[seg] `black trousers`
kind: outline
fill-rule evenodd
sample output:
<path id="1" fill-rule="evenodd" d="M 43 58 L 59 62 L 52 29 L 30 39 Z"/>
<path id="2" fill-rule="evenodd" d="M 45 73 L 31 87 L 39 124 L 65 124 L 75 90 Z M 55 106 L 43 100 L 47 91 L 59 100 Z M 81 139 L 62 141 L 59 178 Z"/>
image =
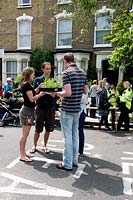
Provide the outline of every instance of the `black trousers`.
<path id="1" fill-rule="evenodd" d="M 115 129 L 115 110 L 111 110 L 111 114 L 112 124 L 112 129 Z"/>
<path id="2" fill-rule="evenodd" d="M 129 120 L 130 122 L 129 117 L 129 109 L 125 107 L 127 106 L 123 105 L 122 104 L 120 116 L 118 122 L 117 128 L 119 131 L 121 127 L 124 122 L 124 126 L 125 130 L 127 130 L 128 132 L 129 128 Z"/>
<path id="3" fill-rule="evenodd" d="M 105 125 L 106 128 L 109 129 L 108 119 L 108 115 L 106 116 L 101 116 L 100 122 L 99 123 L 99 127 L 98 128 L 100 129 L 102 125 Z"/>

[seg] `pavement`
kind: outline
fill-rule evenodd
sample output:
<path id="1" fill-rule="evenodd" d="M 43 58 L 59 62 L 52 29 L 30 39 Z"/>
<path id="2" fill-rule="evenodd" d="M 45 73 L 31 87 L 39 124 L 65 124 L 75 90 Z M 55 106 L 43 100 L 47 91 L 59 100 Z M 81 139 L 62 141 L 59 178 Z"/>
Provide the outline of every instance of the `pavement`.
<path id="1" fill-rule="evenodd" d="M 19 140 L 21 132 L 21 127 L 0 127 L 0 180 L 0 200 L 45 200 L 65 200 L 69 199 L 76 200 L 133 200 L 133 147 L 132 132 L 113 132 L 99 131 L 95 128 L 85 128 L 85 143 L 84 156 L 79 159 L 79 166 L 74 168 L 71 172 L 60 170 L 54 166 L 62 161 L 63 143 L 63 135 L 59 127 L 56 127 L 54 132 L 50 134 L 48 146 L 50 150 L 50 154 L 47 154 L 42 150 L 43 132 L 40 136 L 38 144 L 38 150 L 34 155 L 32 163 L 24 163 L 19 160 Z M 33 126 L 27 141 L 26 150 L 30 150 L 33 142 L 34 126 Z"/>

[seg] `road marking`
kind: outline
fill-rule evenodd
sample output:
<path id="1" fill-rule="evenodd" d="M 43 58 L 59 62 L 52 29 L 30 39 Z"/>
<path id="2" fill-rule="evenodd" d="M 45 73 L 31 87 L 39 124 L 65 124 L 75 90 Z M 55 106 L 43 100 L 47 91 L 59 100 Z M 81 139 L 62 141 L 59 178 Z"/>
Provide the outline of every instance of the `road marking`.
<path id="1" fill-rule="evenodd" d="M 122 152 L 125 154 L 133 155 L 133 152 Z"/>
<path id="2" fill-rule="evenodd" d="M 130 157 L 121 157 L 122 160 L 133 160 L 133 156 L 132 158 Z"/>
<path id="3" fill-rule="evenodd" d="M 123 181 L 124 187 L 123 193 L 127 195 L 133 195 L 132 186 L 133 182 L 133 178 L 129 178 L 123 177 Z"/>
<path id="4" fill-rule="evenodd" d="M 4 177 L 12 180 L 14 182 L 7 187 L 0 187 L 0 193 L 14 193 L 18 194 L 35 195 L 43 195 L 48 196 L 65 197 L 72 197 L 73 195 L 73 193 L 68 191 L 46 185 L 46 183 L 42 184 L 37 182 L 31 181 L 27 179 L 22 178 L 17 176 L 12 175 L 7 173 L 1 172 L 0 175 Z M 30 185 L 30 186 L 38 188 L 39 189 L 29 189 L 19 188 L 15 188 L 19 183 L 27 184 L 25 185 Z"/>
<path id="5" fill-rule="evenodd" d="M 90 144 L 85 143 L 84 154 L 87 155 L 91 155 L 91 153 L 89 151 L 95 148 L 94 147 L 94 146 Z M 7 164 L 6 168 L 10 169 L 14 167 L 19 161 L 19 157 L 13 161 L 8 165 Z M 56 152 L 63 152 L 63 149 L 59 148 L 58 147 L 57 149 L 55 144 L 49 144 L 50 147 L 51 145 L 50 150 L 52 150 Z M 43 159 L 39 158 L 36 157 L 35 159 L 33 156 L 33 160 L 37 160 L 46 162 L 51 163 L 56 163 L 54 162 L 58 163 L 58 160 L 57 162 L 53 160 L 51 162 L 47 162 L 51 159 L 41 158 Z M 61 140 L 49 140 L 49 142 L 58 143 L 62 143 L 65 141 Z M 48 168 L 48 166 L 50 165 L 46 164 L 42 167 L 44 168 Z M 42 151 L 42 146 L 37 146 L 37 149 L 41 149 Z M 29 153 L 29 151 L 26 152 Z M 97 153 L 96 155 L 98 155 Z"/>
<path id="6" fill-rule="evenodd" d="M 133 166 L 133 163 L 122 162 L 122 173 L 125 174 L 129 175 L 130 174 L 129 169 L 129 167 Z"/>
<path id="7" fill-rule="evenodd" d="M 78 164 L 78 168 L 73 176 L 75 179 L 79 179 L 83 173 L 84 169 L 86 166 L 86 164 Z"/>
<path id="8" fill-rule="evenodd" d="M 16 159 L 7 166 L 5 167 L 9 169 L 10 169 L 16 165 L 19 161 L 19 157 Z"/>

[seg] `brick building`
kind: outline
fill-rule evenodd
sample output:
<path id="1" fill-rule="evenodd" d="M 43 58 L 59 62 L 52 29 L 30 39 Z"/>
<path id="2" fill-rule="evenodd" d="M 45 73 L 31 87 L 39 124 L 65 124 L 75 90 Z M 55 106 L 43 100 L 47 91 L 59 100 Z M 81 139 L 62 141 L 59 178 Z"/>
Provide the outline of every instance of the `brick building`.
<path id="1" fill-rule="evenodd" d="M 109 68 L 108 61 L 108 57 L 111 53 L 112 49 L 111 45 L 104 38 L 104 34 L 105 34 L 111 31 L 111 25 L 108 21 L 108 18 L 112 17 L 113 13 L 111 9 L 106 7 L 104 1 L 100 1 L 96 15 L 96 20 L 97 24 L 94 30 L 90 30 L 90 37 L 78 42 L 74 42 L 73 39 L 78 33 L 78 31 L 69 17 L 71 15 L 67 11 L 67 4 L 72 2 L 69 0 L 6 0 L 1 0 L 0 9 L 0 57 L 3 57 L 0 61 L 0 78 L 4 83 L 7 77 L 13 77 L 15 78 L 18 73 L 22 71 L 23 68 L 27 66 L 30 60 L 31 50 L 35 48 L 40 48 L 46 50 L 54 50 L 55 69 L 55 73 L 60 75 L 64 69 L 63 58 L 64 52 L 70 51 L 74 53 L 77 65 L 78 65 L 86 71 L 88 67 L 92 67 L 96 68 L 97 74 L 97 78 L 100 79 L 107 76 L 109 80 L 112 81 L 112 77 L 117 80 L 123 77 L 123 68 L 115 71 Z M 59 7 L 62 6 L 62 12 L 56 15 L 56 23 L 50 23 L 50 19 L 53 17 L 53 13 L 48 9 L 57 3 Z M 106 12 L 110 10 L 110 15 L 107 16 L 99 14 Z"/>

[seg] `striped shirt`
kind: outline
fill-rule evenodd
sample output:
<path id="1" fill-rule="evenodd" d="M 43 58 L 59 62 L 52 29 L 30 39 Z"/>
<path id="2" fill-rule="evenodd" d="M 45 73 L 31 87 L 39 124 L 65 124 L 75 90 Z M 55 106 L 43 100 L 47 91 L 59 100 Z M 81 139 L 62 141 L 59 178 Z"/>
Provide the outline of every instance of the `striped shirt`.
<path id="1" fill-rule="evenodd" d="M 84 85 L 88 85 L 87 84 L 86 76 L 83 70 L 79 68 L 75 65 L 71 65 L 73 66 L 69 66 L 68 69 L 63 72 L 63 85 L 69 84 L 71 85 L 72 95 L 69 97 L 64 97 L 62 101 L 62 111 L 71 112 L 79 112 L 80 110 L 80 104 L 83 91 Z"/>

